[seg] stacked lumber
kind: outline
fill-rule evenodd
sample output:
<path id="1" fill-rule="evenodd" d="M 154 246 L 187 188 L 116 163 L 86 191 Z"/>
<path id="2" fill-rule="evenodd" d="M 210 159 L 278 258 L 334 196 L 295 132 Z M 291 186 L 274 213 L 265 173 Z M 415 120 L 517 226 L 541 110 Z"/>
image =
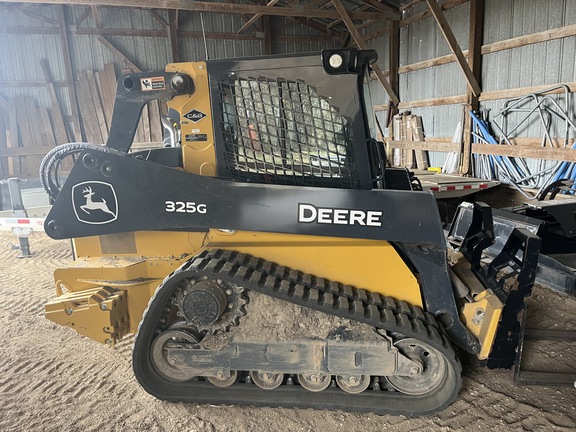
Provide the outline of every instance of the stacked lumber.
<path id="1" fill-rule="evenodd" d="M 66 111 L 58 99 L 47 60 L 39 60 L 41 66 L 49 96 L 49 107 L 40 107 L 31 96 L 17 95 L 8 101 L 0 95 L 0 178 L 16 177 L 29 178 L 38 177 L 40 164 L 44 156 L 56 145 L 82 140 L 90 143 L 103 144 L 107 142 L 112 119 L 116 89 L 116 76 L 113 64 L 106 64 L 103 71 L 89 71 L 78 73 L 78 80 L 75 84 L 82 130 L 77 132 L 73 126 L 77 119 L 66 115 Z M 135 136 L 133 149 L 148 149 L 162 146 L 163 132 L 160 117 L 160 106 L 158 101 L 152 101 L 144 109 Z M 66 162 L 63 167 L 66 171 L 72 167 L 71 162 Z"/>
<path id="2" fill-rule="evenodd" d="M 394 116 L 392 124 L 392 136 L 395 141 L 424 141 L 424 134 L 422 124 L 422 120 L 420 116 L 413 115 L 408 111 Z M 403 149 L 394 149 L 392 157 L 394 167 L 395 166 L 405 167 L 410 169 L 415 168 L 422 170 L 428 169 L 428 157 L 427 152 L 423 150 Z"/>
<path id="3" fill-rule="evenodd" d="M 107 64 L 102 72 L 86 71 L 77 74 L 76 88 L 78 99 L 78 103 L 85 140 L 91 143 L 102 144 L 107 142 L 111 125 L 116 91 L 116 75 L 112 64 Z M 134 140 L 133 148 L 151 148 L 160 146 L 162 141 L 162 128 L 160 118 L 160 110 L 158 101 L 153 101 L 144 107 Z"/>
<path id="4" fill-rule="evenodd" d="M 65 125 L 61 115 L 60 109 L 38 107 L 34 99 L 28 96 L 20 95 L 8 100 L 2 99 L 2 109 L 0 109 L 0 178 L 6 178 L 15 176 L 22 177 L 38 177 L 39 168 L 44 155 L 56 145 L 68 142 Z"/>

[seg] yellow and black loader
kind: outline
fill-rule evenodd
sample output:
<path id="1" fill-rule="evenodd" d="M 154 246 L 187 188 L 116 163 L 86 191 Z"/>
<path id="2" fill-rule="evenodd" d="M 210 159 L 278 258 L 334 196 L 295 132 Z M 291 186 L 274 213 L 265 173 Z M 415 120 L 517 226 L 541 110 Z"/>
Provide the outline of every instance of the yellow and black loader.
<path id="1" fill-rule="evenodd" d="M 56 239 L 73 238 L 75 265 L 55 271 L 57 298 L 46 305 L 46 317 L 110 346 L 128 333 L 135 333 L 132 368 L 144 389 L 160 399 L 201 403 L 320 408 L 411 415 L 429 414 L 444 409 L 455 400 L 462 383 L 459 351 L 473 354 L 490 367 L 512 367 L 521 328 L 520 316 L 534 281 L 541 239 L 527 228 L 513 228 L 489 264 L 482 261 L 483 251 L 495 242 L 491 209 L 483 204 L 464 205 L 449 242 L 433 195 L 422 191 L 409 171 L 387 167 L 383 145 L 375 140 L 368 91 L 369 69 L 376 52 L 345 49 L 312 54 L 169 64 L 164 71 L 126 75 L 119 79 L 110 136 L 105 146 L 76 142 L 55 148 L 41 164 L 42 182 L 55 203 L 44 224 L 48 235 Z M 291 337 L 274 339 L 264 332 L 247 337 L 241 329 L 250 324 L 257 298 L 269 300 L 270 310 L 258 312 L 273 315 L 275 308 L 298 307 L 291 324 L 279 320 L 277 327 L 296 327 L 302 315 L 313 312 L 334 326 L 320 336 L 309 326 Z M 142 107 L 156 98 L 168 102 L 165 148 L 130 153 Z M 77 161 L 62 185 L 62 161 L 69 156 Z"/>

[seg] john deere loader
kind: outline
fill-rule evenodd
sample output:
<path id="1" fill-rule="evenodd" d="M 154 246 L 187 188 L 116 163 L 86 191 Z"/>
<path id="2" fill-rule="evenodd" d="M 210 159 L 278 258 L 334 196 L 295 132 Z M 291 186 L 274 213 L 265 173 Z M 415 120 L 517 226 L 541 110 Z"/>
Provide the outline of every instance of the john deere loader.
<path id="1" fill-rule="evenodd" d="M 514 227 L 489 263 L 480 259 L 484 250 L 495 243 L 491 209 L 483 204 L 466 205 L 456 233 L 447 238 L 434 195 L 421 191 L 409 171 L 387 167 L 383 145 L 374 139 L 367 75 L 376 52 L 346 49 L 310 54 L 169 64 L 164 71 L 126 75 L 119 79 L 109 140 L 105 146 L 77 142 L 55 148 L 42 163 L 41 178 L 54 203 L 44 228 L 53 239 L 73 239 L 75 265 L 55 271 L 56 298 L 45 306 L 47 318 L 110 346 L 127 334 L 135 333 L 132 363 L 136 378 L 147 392 L 163 400 L 199 403 L 332 409 L 422 416 L 442 410 L 456 399 L 462 382 L 459 353 L 471 353 L 492 369 L 514 365 L 525 300 L 533 284 L 541 239 L 528 230 Z M 151 100 L 167 101 L 165 147 L 153 150 L 130 152 L 142 108 Z M 72 157 L 76 163 L 62 183 L 62 160 Z"/>

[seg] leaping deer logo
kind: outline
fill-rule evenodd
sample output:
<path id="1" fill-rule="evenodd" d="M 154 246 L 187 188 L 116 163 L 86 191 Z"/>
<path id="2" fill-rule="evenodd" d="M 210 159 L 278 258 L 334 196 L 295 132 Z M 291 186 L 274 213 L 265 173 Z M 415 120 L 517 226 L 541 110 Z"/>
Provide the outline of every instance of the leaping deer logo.
<path id="1" fill-rule="evenodd" d="M 83 223 L 90 224 L 108 224 L 118 219 L 118 199 L 116 192 L 111 184 L 105 182 L 94 180 L 78 183 L 72 187 L 72 200 L 73 210 L 78 220 Z"/>
<path id="2" fill-rule="evenodd" d="M 82 192 L 84 197 L 86 200 L 86 204 L 79 207 L 87 214 L 91 214 L 89 210 L 100 210 L 113 216 L 116 217 L 116 214 L 109 209 L 106 200 L 102 197 L 102 201 L 93 201 L 92 196 L 96 194 L 93 192 L 91 187 L 86 187 Z"/>

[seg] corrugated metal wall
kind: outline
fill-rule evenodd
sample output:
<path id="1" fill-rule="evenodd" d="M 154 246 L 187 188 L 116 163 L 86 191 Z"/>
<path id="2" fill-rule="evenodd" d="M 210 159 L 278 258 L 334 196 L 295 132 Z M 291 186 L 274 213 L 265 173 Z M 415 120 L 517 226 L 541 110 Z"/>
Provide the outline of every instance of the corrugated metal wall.
<path id="1" fill-rule="evenodd" d="M 571 37 L 483 55 L 481 84 L 483 91 L 489 91 L 576 81 L 576 37 Z M 486 7 L 483 45 L 576 23 L 576 0 L 486 0 Z M 462 72 L 455 62 L 403 74 L 399 78 L 399 98 L 404 102 L 466 94 L 466 82 Z M 434 19 L 429 17 L 400 28 L 400 43 L 399 64 L 403 66 L 449 54 L 450 50 Z M 463 115 L 463 106 L 454 104 L 444 106 L 411 108 L 412 113 L 422 116 L 426 137 L 451 138 Z M 462 49 L 468 49 L 469 15 L 469 2 L 459 6 L 443 11 Z M 530 126 L 522 129 L 520 137 L 541 137 L 543 130 L 538 122 L 533 122 Z M 388 38 L 385 34 L 369 44 L 384 55 L 388 45 Z M 492 116 L 500 110 L 504 100 L 481 102 L 481 108 L 490 110 Z M 430 152 L 432 165 L 442 165 L 447 154 Z M 389 100 L 382 90 L 375 88 L 375 104 L 386 104 Z M 421 3 L 404 14 L 403 19 L 420 12 L 426 8 Z M 573 110 L 576 105 L 573 100 Z"/>
<path id="2" fill-rule="evenodd" d="M 0 31 L 0 81 L 43 81 L 44 77 L 39 64 L 39 59 L 47 59 L 51 70 L 53 80 L 62 82 L 66 80 L 64 57 L 60 36 L 57 32 L 58 26 L 25 15 L 17 9 L 4 8 L 0 16 L 0 27 L 18 27 L 20 32 L 25 32 L 25 27 L 46 28 L 49 34 L 9 34 Z M 258 56 L 263 54 L 263 35 L 260 31 L 257 38 L 250 40 L 239 40 L 208 38 L 205 46 L 203 38 L 179 38 L 181 61 L 200 61 L 206 59 L 207 52 L 209 59 Z M 168 37 L 156 36 L 105 36 L 108 40 L 142 70 L 163 69 L 171 60 Z M 74 73 L 88 70 L 101 71 L 106 63 L 115 63 L 117 74 L 121 74 L 122 64 L 94 35 L 76 34 L 72 32 L 69 39 Z M 270 17 L 274 35 L 302 36 L 302 40 L 288 41 L 273 41 L 272 47 L 273 53 L 309 52 L 339 46 L 337 41 L 315 42 L 307 40 L 305 36 L 323 36 L 323 34 L 301 23 L 283 17 Z M 147 10 L 99 7 L 100 25 L 102 29 L 123 29 L 131 31 L 146 30 L 165 31 L 164 27 Z M 181 27 L 181 31 L 211 34 L 218 33 L 236 33 L 244 23 L 241 16 L 228 14 L 184 14 L 184 23 Z M 49 107 L 49 94 L 47 88 L 41 85 L 30 87 L 0 84 L 0 94 L 7 98 L 24 94 L 32 96 L 41 107 Z M 27 5 L 27 10 L 57 22 L 63 6 L 45 6 Z M 68 23 L 73 25 L 86 10 L 84 6 L 65 7 Z M 71 114 L 68 89 L 61 84 L 55 87 L 67 115 Z M 97 30 L 98 26 L 94 15 L 89 15 L 79 27 Z M 167 11 L 156 11 L 167 23 L 169 19 Z M 251 28 L 242 34 L 253 34 L 255 30 Z"/>

